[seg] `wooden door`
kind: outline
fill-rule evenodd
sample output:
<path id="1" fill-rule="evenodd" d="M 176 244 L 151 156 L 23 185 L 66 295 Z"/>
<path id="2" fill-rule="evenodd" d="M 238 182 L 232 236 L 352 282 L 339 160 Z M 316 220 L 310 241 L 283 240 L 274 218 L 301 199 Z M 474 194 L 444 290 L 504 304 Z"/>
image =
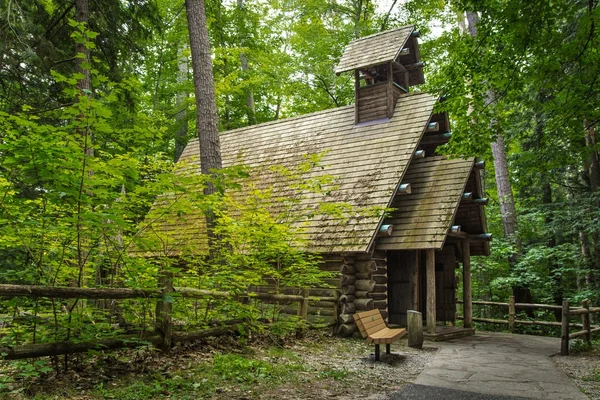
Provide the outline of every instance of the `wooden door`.
<path id="1" fill-rule="evenodd" d="M 414 310 L 418 308 L 418 300 L 418 267 L 417 269 L 418 256 L 416 251 L 389 251 L 388 256 L 388 303 L 389 323 L 404 326 L 407 324 L 407 310 Z"/>
<path id="2" fill-rule="evenodd" d="M 454 256 L 445 255 L 436 262 L 436 313 L 437 321 L 455 322 L 456 308 L 456 260 Z"/>

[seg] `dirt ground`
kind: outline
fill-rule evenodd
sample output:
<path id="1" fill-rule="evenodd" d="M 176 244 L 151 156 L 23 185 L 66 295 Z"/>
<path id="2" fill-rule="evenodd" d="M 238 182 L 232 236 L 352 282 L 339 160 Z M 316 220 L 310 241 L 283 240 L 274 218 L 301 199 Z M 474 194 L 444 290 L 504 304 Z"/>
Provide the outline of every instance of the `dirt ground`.
<path id="1" fill-rule="evenodd" d="M 591 399 L 596 400 L 600 400 L 600 348 L 597 347 L 591 350 L 579 352 L 568 356 L 554 356 L 553 359 L 558 367 L 562 369 L 575 383 L 580 389 L 584 393 Z"/>
<path id="2" fill-rule="evenodd" d="M 400 390 L 409 383 L 413 382 L 438 350 L 433 343 L 426 343 L 423 349 L 414 349 L 407 347 L 405 338 L 392 346 L 392 355 L 382 355 L 382 362 L 374 362 L 373 348 L 361 339 L 340 339 L 330 337 L 327 333 L 310 331 L 304 338 L 284 341 L 262 338 L 245 344 L 234 338 L 225 336 L 202 343 L 190 344 L 176 347 L 168 357 L 148 348 L 118 352 L 107 355 L 81 356 L 71 360 L 71 369 L 66 373 L 31 373 L 33 362 L 17 364 L 0 361 L 0 399 L 15 400 L 29 399 L 46 400 L 74 399 L 79 400 L 114 399 L 124 400 L 169 399 L 185 400 L 190 399 L 276 399 L 280 400 L 303 399 L 333 399 L 342 400 L 359 399 L 382 400 L 389 398 L 389 393 Z M 600 400 L 600 350 L 591 350 L 566 357 L 554 356 L 553 360 L 578 386 L 589 398 Z"/>
<path id="3" fill-rule="evenodd" d="M 0 399 L 20 400 L 25 399 L 76 399 L 80 400 L 103 399 L 133 400 L 138 399 L 241 399 L 348 399 L 366 398 L 375 400 L 389 398 L 386 394 L 401 389 L 407 384 L 414 381 L 437 350 L 429 345 L 420 350 L 407 347 L 405 339 L 393 344 L 391 355 L 382 354 L 381 362 L 374 362 L 373 347 L 361 339 L 339 339 L 322 332 L 311 332 L 299 340 L 289 340 L 284 343 L 266 338 L 244 345 L 229 337 L 216 338 L 208 342 L 177 347 L 168 357 L 149 349 L 117 352 L 107 356 L 80 357 L 80 361 L 72 360 L 73 367 L 69 372 L 58 375 L 52 372 L 39 376 L 19 376 L 15 373 L 14 364 L 0 363 L 0 380 L 4 375 L 4 392 L 0 391 Z"/>

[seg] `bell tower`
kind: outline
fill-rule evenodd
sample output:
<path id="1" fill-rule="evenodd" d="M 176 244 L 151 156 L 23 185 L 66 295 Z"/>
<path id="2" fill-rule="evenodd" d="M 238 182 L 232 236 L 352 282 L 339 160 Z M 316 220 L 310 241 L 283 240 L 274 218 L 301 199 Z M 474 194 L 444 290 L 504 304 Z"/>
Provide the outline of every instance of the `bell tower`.
<path id="1" fill-rule="evenodd" d="M 346 48 L 335 70 L 336 74 L 353 71 L 355 79 L 355 125 L 392 118 L 399 97 L 409 92 L 409 87 L 424 83 L 423 64 L 420 60 L 418 42 L 419 32 L 414 30 L 412 25 L 353 40 Z"/>

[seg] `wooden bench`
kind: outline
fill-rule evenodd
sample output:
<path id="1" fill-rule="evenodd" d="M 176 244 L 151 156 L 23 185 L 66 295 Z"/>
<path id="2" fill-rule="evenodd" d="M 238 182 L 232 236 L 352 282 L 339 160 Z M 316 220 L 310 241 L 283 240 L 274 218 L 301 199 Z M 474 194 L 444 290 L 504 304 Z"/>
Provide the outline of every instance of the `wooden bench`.
<path id="1" fill-rule="evenodd" d="M 388 328 L 380 313 L 379 309 L 372 310 L 354 314 L 354 319 L 360 331 L 363 338 L 366 338 L 368 343 L 375 343 L 375 360 L 380 361 L 380 344 L 386 344 L 386 354 L 390 354 L 390 347 L 391 343 L 400 338 L 406 334 L 406 329 L 402 328 L 396 329 L 392 329 Z"/>

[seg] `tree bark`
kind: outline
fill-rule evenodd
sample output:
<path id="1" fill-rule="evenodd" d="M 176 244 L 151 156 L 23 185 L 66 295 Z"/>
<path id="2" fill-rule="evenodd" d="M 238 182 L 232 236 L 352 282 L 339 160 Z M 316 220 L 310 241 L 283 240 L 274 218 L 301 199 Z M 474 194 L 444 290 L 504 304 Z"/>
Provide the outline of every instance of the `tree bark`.
<path id="1" fill-rule="evenodd" d="M 204 0 L 185 0 L 189 30 L 190 44 L 197 112 L 197 130 L 200 146 L 201 170 L 202 174 L 210 174 L 211 169 L 221 169 L 222 165 L 218 129 L 218 117 L 215 99 L 215 90 L 209 37 L 206 22 Z M 205 194 L 214 193 L 214 186 L 206 187 Z"/>
<path id="2" fill-rule="evenodd" d="M 181 155 L 187 144 L 187 128 L 188 120 L 186 98 L 187 100 L 188 95 L 187 91 L 183 89 L 183 83 L 187 80 L 188 72 L 188 61 L 187 56 L 184 55 L 185 46 L 182 45 L 178 50 L 178 65 L 177 82 L 180 87 L 176 97 L 176 110 L 177 108 L 176 121 L 177 131 L 175 137 L 175 147 L 174 160 L 177 161 Z"/>
<path id="3" fill-rule="evenodd" d="M 588 163 L 586 164 L 588 168 L 589 185 L 590 191 L 593 194 L 597 193 L 600 186 L 600 161 L 597 149 L 597 144 L 596 131 L 594 127 L 589 125 L 589 121 L 585 120 L 584 122 L 585 132 L 585 142 L 590 154 Z M 593 261 L 592 265 L 593 269 L 590 274 L 591 279 L 590 280 L 593 284 L 594 288 L 600 288 L 600 235 L 594 231 L 590 236 L 591 236 L 593 248 L 592 249 Z M 600 207 L 600 203 L 595 202 L 594 207 Z"/>
<path id="4" fill-rule="evenodd" d="M 211 171 L 221 169 L 222 164 L 218 126 L 218 120 L 210 45 L 206 19 L 204 0 L 185 0 L 188 23 L 193 73 L 197 119 L 196 127 L 199 140 L 200 152 L 201 174 L 210 175 Z M 215 215 L 211 212 L 206 210 L 206 217 L 209 257 L 214 259 L 216 235 L 214 231 L 215 223 Z M 212 183 L 208 183 L 204 189 L 204 194 L 209 195 L 215 193 L 216 189 Z"/>
<path id="5" fill-rule="evenodd" d="M 254 96 L 253 89 L 248 87 L 246 94 L 246 111 L 248 119 L 248 124 L 253 125 L 257 123 L 256 116 Z M 240 55 L 241 68 L 245 75 L 248 73 L 249 69 L 247 58 L 245 53 L 241 52 Z M 237 6 L 239 10 L 243 13 L 245 8 L 244 0 L 237 0 Z M 245 43 L 244 42 L 243 37 L 239 45 L 243 47 Z"/>
<path id="6" fill-rule="evenodd" d="M 90 52 L 84 43 L 76 43 L 76 53 L 83 54 L 84 58 L 75 58 L 77 71 L 83 74 L 83 78 L 78 81 L 77 88 L 81 91 L 91 91 L 91 77 L 89 68 L 83 68 L 82 64 L 90 62 Z M 84 23 L 87 28 L 89 17 L 89 0 L 76 0 L 75 5 L 75 20 L 80 23 Z"/>
<path id="7" fill-rule="evenodd" d="M 503 135 L 498 133 L 495 140 L 491 145 L 499 203 L 505 236 L 510 239 L 514 240 L 517 250 L 516 254 L 509 256 L 509 263 L 512 270 L 516 263 L 518 256 L 522 253 L 522 248 L 520 240 L 518 236 L 518 228 L 516 211 L 510 178 L 506 153 L 506 149 Z M 529 288 L 521 285 L 518 285 L 512 289 L 517 302 L 532 302 L 531 292 Z M 469 35 L 474 38 L 477 37 L 478 32 L 477 25 L 479 18 L 477 12 L 471 11 L 466 11 Z M 486 104 L 492 104 L 497 99 L 494 91 L 491 88 L 487 93 Z"/>

